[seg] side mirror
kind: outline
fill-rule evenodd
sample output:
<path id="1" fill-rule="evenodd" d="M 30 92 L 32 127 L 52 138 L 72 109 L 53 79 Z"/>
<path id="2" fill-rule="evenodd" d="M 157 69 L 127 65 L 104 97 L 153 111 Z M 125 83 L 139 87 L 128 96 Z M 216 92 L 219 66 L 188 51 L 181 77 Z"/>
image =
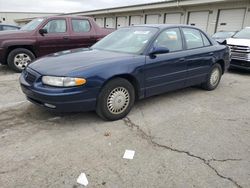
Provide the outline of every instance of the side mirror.
<path id="1" fill-rule="evenodd" d="M 165 54 L 170 52 L 170 50 L 168 48 L 164 47 L 154 47 L 151 51 L 149 55 L 154 58 L 156 58 L 154 57 L 158 54 Z"/>
<path id="2" fill-rule="evenodd" d="M 39 35 L 40 33 L 43 37 L 45 33 L 46 35 L 48 33 L 47 29 L 40 29 L 39 31 Z"/>
<path id="3" fill-rule="evenodd" d="M 227 44 L 227 40 L 226 39 L 218 40 L 220 39 L 216 40 L 220 45 L 226 45 Z"/>

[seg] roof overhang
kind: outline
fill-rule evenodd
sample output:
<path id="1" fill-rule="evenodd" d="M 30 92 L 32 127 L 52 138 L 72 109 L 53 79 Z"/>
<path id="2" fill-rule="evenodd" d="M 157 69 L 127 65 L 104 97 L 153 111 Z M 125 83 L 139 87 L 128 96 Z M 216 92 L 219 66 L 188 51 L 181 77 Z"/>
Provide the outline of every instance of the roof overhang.
<path id="1" fill-rule="evenodd" d="M 80 12 L 76 12 L 64 14 L 65 15 L 69 14 L 72 15 L 92 15 L 107 14 L 118 13 L 127 12 L 131 12 L 141 10 L 149 10 L 163 8 L 167 8 L 180 7 L 196 5 L 210 4 L 227 2 L 232 1 L 240 1 L 238 0 L 168 0 L 164 1 L 156 2 L 154 3 L 142 4 L 127 6 L 111 8 L 102 9 L 87 11 Z"/>

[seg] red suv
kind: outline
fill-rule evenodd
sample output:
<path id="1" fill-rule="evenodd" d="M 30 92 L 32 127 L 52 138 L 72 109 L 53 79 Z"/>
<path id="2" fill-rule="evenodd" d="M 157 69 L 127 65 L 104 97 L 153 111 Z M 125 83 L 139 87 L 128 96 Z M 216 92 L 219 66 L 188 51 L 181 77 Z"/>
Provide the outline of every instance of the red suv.
<path id="1" fill-rule="evenodd" d="M 97 25 L 93 19 L 88 17 L 64 16 L 57 16 L 55 17 L 37 18 L 30 22 L 19 30 L 15 31 L 2 31 L 0 34 L 0 64 L 6 64 L 15 71 L 20 72 L 30 63 L 36 58 L 43 56 L 48 54 L 75 48 L 89 47 L 105 36 L 114 30 L 109 29 L 101 28 Z"/>

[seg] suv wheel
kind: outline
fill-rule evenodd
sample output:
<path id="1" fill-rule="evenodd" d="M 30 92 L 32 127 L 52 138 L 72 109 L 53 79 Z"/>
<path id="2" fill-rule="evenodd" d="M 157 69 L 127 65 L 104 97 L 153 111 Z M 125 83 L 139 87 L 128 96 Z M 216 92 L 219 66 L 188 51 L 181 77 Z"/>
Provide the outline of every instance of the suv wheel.
<path id="1" fill-rule="evenodd" d="M 202 84 L 202 88 L 203 88 L 210 91 L 216 89 L 220 82 L 222 74 L 222 69 L 220 65 L 219 64 L 215 64 L 212 68 L 207 78 L 206 82 Z"/>
<path id="2" fill-rule="evenodd" d="M 35 60 L 35 55 L 29 50 L 22 48 L 18 48 L 13 50 L 9 53 L 7 60 L 9 67 L 16 71 L 17 72 L 21 72 L 31 63 L 34 58 Z"/>
<path id="3" fill-rule="evenodd" d="M 113 121 L 116 120 L 123 118 L 129 113 L 134 103 L 135 99 L 135 93 L 133 85 L 128 81 L 126 79 L 118 78 L 117 78 L 110 81 L 104 86 L 99 95 L 97 103 L 97 107 L 96 111 L 99 116 L 104 119 Z"/>

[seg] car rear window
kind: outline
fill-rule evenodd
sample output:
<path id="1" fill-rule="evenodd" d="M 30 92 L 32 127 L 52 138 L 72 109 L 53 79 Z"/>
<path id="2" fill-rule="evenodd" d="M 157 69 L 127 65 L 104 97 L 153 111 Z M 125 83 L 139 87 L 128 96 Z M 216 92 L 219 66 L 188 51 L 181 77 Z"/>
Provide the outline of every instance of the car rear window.
<path id="1" fill-rule="evenodd" d="M 201 34 L 203 39 L 204 45 L 205 46 L 210 46 L 211 44 L 207 37 L 202 33 Z"/>
<path id="2" fill-rule="evenodd" d="M 183 28 L 183 31 L 185 38 L 187 46 L 187 49 L 191 49 L 203 47 L 204 46 L 202 36 L 199 30 L 194 29 L 190 28 Z"/>

